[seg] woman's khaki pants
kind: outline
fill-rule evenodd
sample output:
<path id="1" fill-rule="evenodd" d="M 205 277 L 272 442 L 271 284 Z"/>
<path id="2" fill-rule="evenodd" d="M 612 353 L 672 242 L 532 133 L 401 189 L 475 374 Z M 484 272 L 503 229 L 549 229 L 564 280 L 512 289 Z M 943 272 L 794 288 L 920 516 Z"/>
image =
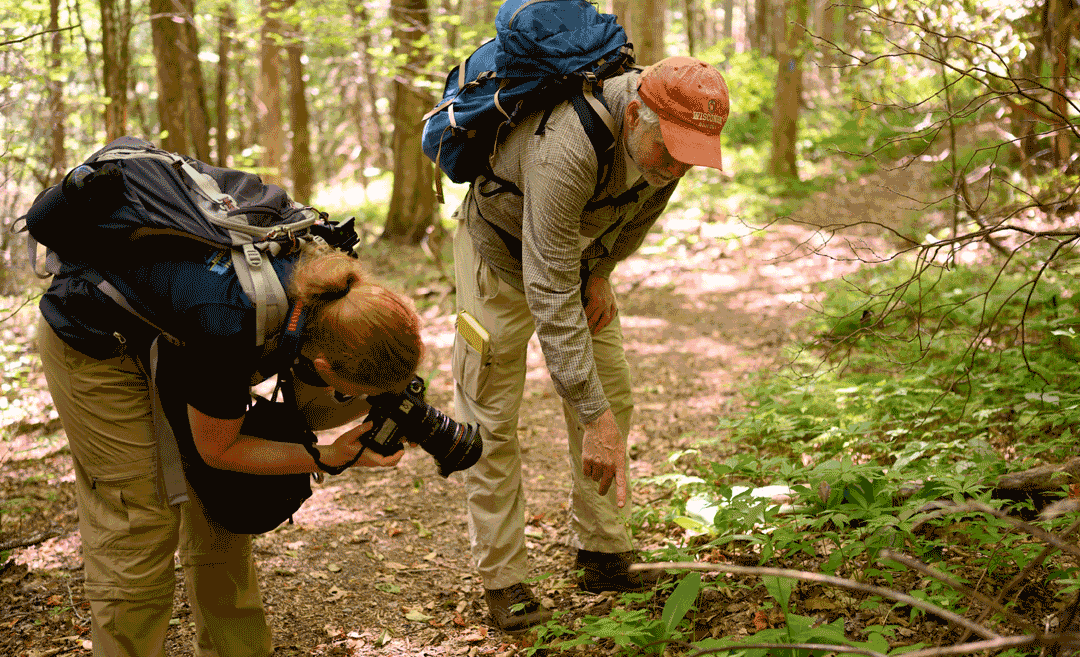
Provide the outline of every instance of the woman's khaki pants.
<path id="1" fill-rule="evenodd" d="M 525 581 L 529 575 L 525 539 L 525 502 L 518 423 L 527 370 L 527 346 L 536 328 L 523 293 L 504 281 L 476 254 L 464 222 L 458 224 L 454 244 L 458 311 L 468 311 L 491 335 L 491 354 L 485 363 L 458 333 L 454 346 L 455 412 L 457 421 L 480 423 L 484 442 L 483 457 L 464 473 L 466 500 L 473 557 L 487 589 L 499 589 Z M 613 482 L 606 495 L 598 495 L 598 483 L 583 476 L 582 445 L 584 429 L 573 410 L 564 401 L 563 410 L 568 436 L 568 451 L 572 482 L 569 493 L 572 535 L 575 547 L 597 552 L 616 553 L 633 549 L 626 523 L 629 505 L 629 483 L 626 508 L 620 509 L 615 502 L 616 488 Z M 593 355 L 602 387 L 624 437 L 629 431 L 633 408 L 630 373 L 624 352 L 621 328 L 617 318 L 592 338 Z M 542 439 L 555 440 L 553 427 L 541 433 Z"/>
<path id="2" fill-rule="evenodd" d="M 94 657 L 161 657 L 172 611 L 175 580 L 174 554 L 178 548 L 196 628 L 195 657 L 238 657 L 270 655 L 272 647 L 251 553 L 251 536 L 233 534 L 208 521 L 192 491 L 191 501 L 173 508 L 163 503 L 157 491 L 155 444 L 148 387 L 145 376 L 133 359 L 125 356 L 104 360 L 91 358 L 66 345 L 44 321 L 39 322 L 39 345 L 48 386 L 66 432 L 73 459 L 85 574 L 85 593 L 91 605 Z"/>

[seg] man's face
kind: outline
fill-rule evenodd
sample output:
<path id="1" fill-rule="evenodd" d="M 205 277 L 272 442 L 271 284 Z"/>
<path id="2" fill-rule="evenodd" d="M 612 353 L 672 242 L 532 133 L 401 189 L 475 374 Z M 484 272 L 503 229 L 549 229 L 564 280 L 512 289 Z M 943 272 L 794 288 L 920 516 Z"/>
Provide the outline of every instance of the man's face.
<path id="1" fill-rule="evenodd" d="M 679 161 L 672 157 L 665 146 L 659 124 L 648 128 L 641 119 L 638 110 L 637 101 L 633 101 L 627 109 L 626 136 L 626 147 L 631 158 L 642 173 L 644 178 L 651 186 L 662 187 L 683 176 L 693 166 Z"/>

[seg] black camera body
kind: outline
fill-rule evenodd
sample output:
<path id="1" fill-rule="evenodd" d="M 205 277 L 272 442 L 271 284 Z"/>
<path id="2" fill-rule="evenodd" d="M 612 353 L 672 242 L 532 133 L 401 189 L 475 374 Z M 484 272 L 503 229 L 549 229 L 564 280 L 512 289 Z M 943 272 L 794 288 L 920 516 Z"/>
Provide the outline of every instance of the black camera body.
<path id="1" fill-rule="evenodd" d="M 355 258 L 359 255 L 354 251 L 359 241 L 359 236 L 355 227 L 355 216 L 345 221 L 335 222 L 323 222 L 312 225 L 309 230 L 312 234 L 322 238 L 330 247 L 341 251 Z"/>
<path id="2" fill-rule="evenodd" d="M 372 408 L 364 421 L 373 423 L 372 429 L 360 436 L 359 440 L 364 447 L 384 456 L 392 455 L 403 448 L 403 440 L 417 444 L 434 457 L 440 474 L 445 477 L 454 472 L 467 469 L 476 463 L 482 453 L 482 440 L 479 428 L 475 423 L 460 424 L 426 403 L 424 397 L 426 386 L 422 378 L 415 375 L 403 394 L 385 393 L 367 398 Z"/>

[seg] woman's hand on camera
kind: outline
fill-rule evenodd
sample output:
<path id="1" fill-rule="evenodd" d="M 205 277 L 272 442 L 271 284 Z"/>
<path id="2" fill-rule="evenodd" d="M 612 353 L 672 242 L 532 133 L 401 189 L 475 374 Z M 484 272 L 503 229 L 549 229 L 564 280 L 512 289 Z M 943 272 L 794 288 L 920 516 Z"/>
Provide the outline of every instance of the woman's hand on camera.
<path id="1" fill-rule="evenodd" d="M 324 460 L 328 465 L 337 466 L 343 465 L 353 459 L 364 449 L 358 438 L 372 429 L 372 422 L 365 422 L 342 434 L 331 444 L 323 447 L 325 456 Z M 354 465 L 368 467 L 388 467 L 395 466 L 404 454 L 404 449 L 389 456 L 383 456 L 371 450 L 364 450 Z"/>

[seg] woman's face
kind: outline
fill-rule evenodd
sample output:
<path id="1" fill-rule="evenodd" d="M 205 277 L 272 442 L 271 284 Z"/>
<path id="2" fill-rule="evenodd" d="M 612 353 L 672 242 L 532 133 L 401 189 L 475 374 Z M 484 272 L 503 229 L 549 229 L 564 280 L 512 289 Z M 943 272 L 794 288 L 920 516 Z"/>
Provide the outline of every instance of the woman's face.
<path id="1" fill-rule="evenodd" d="M 337 392 L 347 396 L 372 396 L 380 394 L 387 391 L 372 387 L 354 383 L 340 376 L 330 368 L 329 370 L 320 373 L 324 381 Z"/>
<path id="2" fill-rule="evenodd" d="M 413 377 L 410 376 L 400 384 L 388 390 L 371 386 L 366 386 L 359 384 L 355 384 L 350 380 L 340 375 L 331 368 L 327 367 L 325 372 L 319 372 L 323 379 L 330 388 L 333 388 L 342 394 L 350 395 L 348 397 L 358 397 L 362 394 L 368 397 L 385 392 L 392 392 L 395 394 L 400 394 L 405 391 L 405 388 Z"/>
<path id="3" fill-rule="evenodd" d="M 316 371 L 326 384 L 342 395 L 351 396 L 373 396 L 388 392 L 399 394 L 404 392 L 408 383 L 412 380 L 412 376 L 390 389 L 384 389 L 356 383 L 334 371 L 327 361 L 323 358 L 316 358 L 314 362 Z"/>
<path id="4" fill-rule="evenodd" d="M 648 128 L 641 119 L 638 111 L 640 107 L 639 101 L 635 100 L 626 108 L 626 146 L 628 154 L 642 173 L 644 178 L 651 186 L 662 187 L 683 176 L 693 166 L 679 161 L 672 157 L 665 146 L 659 124 Z"/>

